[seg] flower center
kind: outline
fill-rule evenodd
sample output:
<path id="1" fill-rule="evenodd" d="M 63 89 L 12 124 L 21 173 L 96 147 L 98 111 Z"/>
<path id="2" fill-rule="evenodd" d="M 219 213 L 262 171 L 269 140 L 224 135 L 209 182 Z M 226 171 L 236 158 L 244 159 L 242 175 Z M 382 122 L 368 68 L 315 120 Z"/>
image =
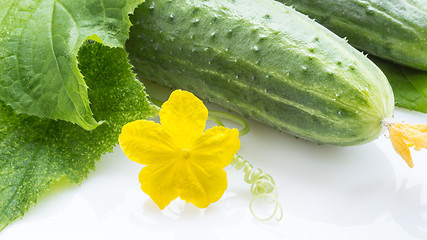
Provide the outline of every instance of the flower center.
<path id="1" fill-rule="evenodd" d="M 181 149 L 181 158 L 186 160 L 190 158 L 190 149 Z"/>

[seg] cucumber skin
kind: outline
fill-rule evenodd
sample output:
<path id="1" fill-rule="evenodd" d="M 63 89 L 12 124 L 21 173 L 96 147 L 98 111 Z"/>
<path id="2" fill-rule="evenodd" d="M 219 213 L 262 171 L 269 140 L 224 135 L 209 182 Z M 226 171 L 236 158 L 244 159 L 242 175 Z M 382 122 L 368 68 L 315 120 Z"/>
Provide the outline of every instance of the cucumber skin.
<path id="1" fill-rule="evenodd" d="M 392 91 L 383 73 L 362 54 L 331 32 L 298 12 L 277 2 L 266 0 L 148 0 L 137 8 L 132 18 L 133 26 L 126 46 L 131 61 L 140 79 L 153 81 L 175 88 L 188 90 L 200 97 L 272 126 L 278 129 L 312 141 L 337 145 L 353 145 L 368 142 L 378 137 L 383 131 L 382 121 L 391 116 L 394 108 Z"/>
<path id="2" fill-rule="evenodd" d="M 337 0 L 333 1 L 317 0 L 276 0 L 288 5 L 292 5 L 295 9 L 307 15 L 342 37 L 347 37 L 350 44 L 364 51 L 387 60 L 420 70 L 427 70 L 427 0 L 414 0 L 410 1 L 402 0 Z"/>

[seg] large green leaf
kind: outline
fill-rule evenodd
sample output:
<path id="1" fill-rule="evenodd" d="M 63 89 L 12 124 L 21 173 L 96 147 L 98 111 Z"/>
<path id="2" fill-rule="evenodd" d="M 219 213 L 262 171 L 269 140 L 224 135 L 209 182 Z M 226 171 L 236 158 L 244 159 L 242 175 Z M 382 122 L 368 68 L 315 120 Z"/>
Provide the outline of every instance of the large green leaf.
<path id="1" fill-rule="evenodd" d="M 75 123 L 88 130 L 96 128 L 99 124 L 94 118 L 89 103 L 86 84 L 78 68 L 78 63 L 76 58 L 79 47 L 88 36 L 97 35 L 105 45 L 113 47 L 123 47 L 128 35 L 131 24 L 128 15 L 144 0 L 0 0 L 0 99 L 19 113 L 24 113 L 54 120 L 59 119 Z"/>
<path id="2" fill-rule="evenodd" d="M 419 70 L 412 69 L 407 67 L 396 64 L 374 57 L 370 57 L 380 68 L 384 73 L 387 77 L 392 88 L 395 96 L 395 105 L 401 107 L 411 110 L 427 113 L 427 72 Z"/>
<path id="3" fill-rule="evenodd" d="M 87 131 L 76 125 L 66 122 L 40 118 L 23 114 L 18 115 L 7 105 L 0 103 L 0 230 L 17 218 L 21 217 L 31 205 L 35 204 L 40 194 L 49 188 L 51 184 L 63 178 L 67 178 L 71 182 L 80 183 L 86 176 L 103 153 L 110 151 L 117 142 L 121 128 L 126 122 L 153 116 L 157 109 L 148 103 L 144 89 L 141 83 L 135 79 L 135 75 L 131 71 L 125 50 L 121 48 L 109 48 L 97 43 L 83 45 L 79 53 L 80 69 L 85 76 L 89 89 L 89 98 L 92 102 L 92 109 L 96 118 L 105 119 L 106 122 L 93 131 Z"/>

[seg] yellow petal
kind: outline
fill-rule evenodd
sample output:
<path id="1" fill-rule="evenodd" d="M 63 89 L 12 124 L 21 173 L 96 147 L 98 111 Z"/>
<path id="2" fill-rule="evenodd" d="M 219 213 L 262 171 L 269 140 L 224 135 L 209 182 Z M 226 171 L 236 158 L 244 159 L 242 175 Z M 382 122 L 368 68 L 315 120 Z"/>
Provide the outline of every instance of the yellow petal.
<path id="1" fill-rule="evenodd" d="M 179 177 L 180 173 L 179 168 L 174 162 L 169 162 L 168 164 L 160 165 L 151 165 L 144 167 L 141 171 L 139 175 L 139 179 L 141 186 L 142 191 L 149 195 L 154 202 L 158 205 L 160 209 L 164 209 L 168 204 L 179 196 Z"/>
<path id="2" fill-rule="evenodd" d="M 186 174 L 182 175 L 180 183 L 180 187 L 181 191 L 180 196 L 181 199 L 192 203 L 196 206 L 200 208 L 205 208 L 209 206 L 209 204 L 217 201 L 221 198 L 225 191 L 227 187 L 227 178 L 226 173 L 223 169 L 216 167 L 207 167 L 205 166 L 202 168 L 196 164 L 189 163 L 186 168 Z"/>
<path id="3" fill-rule="evenodd" d="M 170 96 L 168 100 L 163 104 L 159 114 L 162 125 L 166 132 L 180 144 L 180 148 L 188 148 L 192 142 L 199 138 L 202 134 L 207 120 L 208 112 L 202 101 L 189 92 L 180 90 L 175 90 Z"/>
<path id="4" fill-rule="evenodd" d="M 415 150 L 419 150 L 423 148 L 427 148 L 427 125 L 415 125 L 396 123 L 389 126 L 390 138 L 395 149 L 402 157 L 406 161 L 410 167 L 413 167 L 413 163 L 410 152 L 409 147 L 414 147 Z"/>
<path id="5" fill-rule="evenodd" d="M 427 125 L 425 124 L 419 124 L 417 125 L 412 125 L 413 128 L 418 130 L 419 131 L 423 132 L 427 132 Z"/>
<path id="6" fill-rule="evenodd" d="M 392 143 L 393 147 L 398 154 L 405 160 L 408 165 L 408 166 L 412 168 L 414 164 L 413 163 L 411 155 L 409 148 L 406 144 L 404 138 L 397 128 L 397 126 L 393 126 L 396 124 L 390 126 L 389 131 L 390 139 Z"/>
<path id="7" fill-rule="evenodd" d="M 174 143 L 170 136 L 164 131 L 161 125 L 153 122 L 154 121 L 138 120 L 124 125 L 121 133 L 119 136 L 119 143 L 125 155 L 131 160 L 145 165 L 152 164 L 159 164 L 170 160 L 176 156 L 176 148 Z"/>
<path id="8" fill-rule="evenodd" d="M 195 205 L 200 208 L 205 208 L 211 203 L 218 201 L 222 196 L 227 187 L 227 181 L 226 172 L 222 169 L 229 164 L 240 147 L 240 141 L 238 137 L 239 133 L 237 129 L 230 129 L 223 127 L 214 127 L 214 128 L 206 130 L 200 138 L 196 140 L 189 151 L 187 161 L 184 162 L 183 174 L 180 183 L 180 198 Z"/>
<path id="9" fill-rule="evenodd" d="M 239 133 L 237 129 L 229 129 L 229 128 L 214 126 L 216 127 L 206 130 L 203 134 L 199 139 L 195 141 L 191 148 L 191 153 L 193 160 L 200 166 L 206 166 L 213 165 L 218 167 L 223 168 L 230 164 L 235 154 L 236 154 L 240 147 Z"/>

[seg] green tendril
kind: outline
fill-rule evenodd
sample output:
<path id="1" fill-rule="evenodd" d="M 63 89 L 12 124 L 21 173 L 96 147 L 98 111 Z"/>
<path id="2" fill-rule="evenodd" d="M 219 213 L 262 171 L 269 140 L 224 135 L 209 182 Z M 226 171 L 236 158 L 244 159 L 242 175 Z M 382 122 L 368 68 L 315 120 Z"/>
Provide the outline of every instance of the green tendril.
<path id="1" fill-rule="evenodd" d="M 219 126 L 224 126 L 224 125 L 220 119 L 216 117 L 212 116 L 208 114 L 208 120 L 212 121 Z"/>
<path id="2" fill-rule="evenodd" d="M 243 127 L 240 131 L 239 129 L 239 136 L 243 136 L 247 134 L 250 130 L 248 122 L 244 119 L 238 116 L 234 115 L 230 113 L 222 112 L 221 111 L 209 110 L 208 119 L 214 121 L 217 125 L 222 126 L 223 126 L 223 123 L 218 119 L 220 118 L 227 119 L 239 124 Z"/>
<path id="3" fill-rule="evenodd" d="M 252 165 L 247 161 L 243 159 L 240 155 L 236 154 L 234 158 L 230 164 L 236 169 L 239 170 L 243 169 L 244 174 L 244 181 L 251 184 L 251 194 L 254 196 L 250 203 L 250 211 L 254 217 L 260 220 L 267 221 L 271 219 L 279 213 L 279 217 L 275 219 L 278 221 L 282 219 L 283 215 L 283 211 L 281 206 L 278 200 L 278 192 L 274 181 L 271 175 L 264 173 L 259 169 L 254 169 Z M 259 199 L 263 199 L 268 203 L 274 204 L 274 208 L 273 211 L 269 217 L 263 218 L 259 217 L 254 211 L 254 202 Z"/>

